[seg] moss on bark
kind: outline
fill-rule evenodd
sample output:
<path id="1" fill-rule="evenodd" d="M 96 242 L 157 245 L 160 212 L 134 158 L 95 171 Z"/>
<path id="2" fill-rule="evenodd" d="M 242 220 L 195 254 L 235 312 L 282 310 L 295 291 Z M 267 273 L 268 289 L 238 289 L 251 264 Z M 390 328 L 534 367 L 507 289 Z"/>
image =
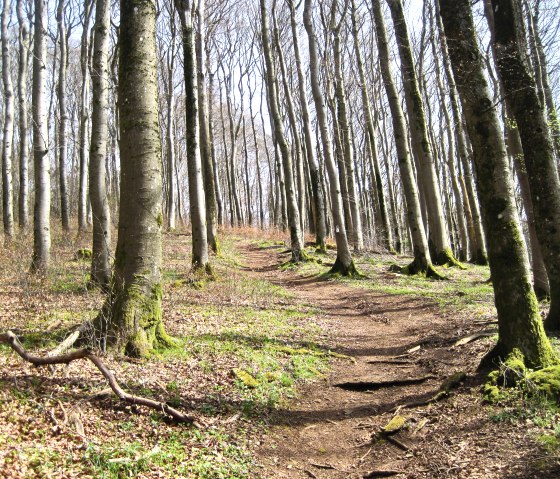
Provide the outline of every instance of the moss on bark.
<path id="1" fill-rule="evenodd" d="M 436 258 L 434 263 L 439 266 L 456 267 L 464 271 L 467 268 L 463 264 L 454 257 L 453 253 L 450 248 L 446 248 L 445 250 L 439 251 L 435 257 Z"/>
<path id="2" fill-rule="evenodd" d="M 352 259 L 349 265 L 345 265 L 338 256 L 333 266 L 325 276 L 330 278 L 339 276 L 351 278 L 363 278 L 363 276 L 357 269 Z"/>

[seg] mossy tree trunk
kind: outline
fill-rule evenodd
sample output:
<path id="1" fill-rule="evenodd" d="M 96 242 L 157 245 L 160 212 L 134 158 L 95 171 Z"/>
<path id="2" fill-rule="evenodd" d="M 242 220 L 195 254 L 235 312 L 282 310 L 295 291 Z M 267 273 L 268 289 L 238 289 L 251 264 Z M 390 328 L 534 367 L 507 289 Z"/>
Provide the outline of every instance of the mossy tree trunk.
<path id="1" fill-rule="evenodd" d="M 513 113 L 521 140 L 532 200 L 536 231 L 541 248 L 550 286 L 550 310 L 544 324 L 548 330 L 560 330 L 560 182 L 558 176 L 554 147 L 546 117 L 545 106 L 539 99 L 536 84 L 528 62 L 523 26 L 522 7 L 521 2 L 516 0 L 492 0 L 494 16 L 494 42 L 498 71 L 507 99 L 507 103 Z"/>
<path id="2" fill-rule="evenodd" d="M 118 82 L 121 172 L 121 196 L 118 232 L 114 271 L 110 291 L 105 305 L 95 324 L 95 333 L 106 345 L 132 356 L 145 356 L 155 348 L 167 346 L 172 342 L 165 332 L 162 320 L 162 290 L 161 265 L 162 257 L 161 234 L 163 223 L 162 206 L 161 143 L 158 113 L 157 64 L 156 57 L 155 36 L 156 0 L 120 0 L 121 19 L 119 37 L 119 78 Z"/>
<path id="3" fill-rule="evenodd" d="M 111 235 L 110 212 L 106 187 L 106 167 L 108 132 L 108 64 L 110 4 L 110 0 L 97 0 L 94 33 L 92 80 L 92 107 L 90 161 L 89 168 L 90 190 L 90 198 L 92 210 L 93 224 L 92 258 L 91 269 L 91 281 L 104 289 L 109 287 L 111 272 L 110 261 Z"/>
<path id="4" fill-rule="evenodd" d="M 545 334 L 540 318 L 538 304 L 531 284 L 527 253 L 523 240 L 514 196 L 513 185 L 501 125 L 484 72 L 484 57 L 478 47 L 470 0 L 439 0 L 444 29 L 448 42 L 450 56 L 466 120 L 468 131 L 472 144 L 478 191 L 487 240 L 491 275 L 494 287 L 495 302 L 498 316 L 499 341 L 483 363 L 497 357 L 504 359 L 516 349 L 522 353 L 528 366 L 539 367 L 550 365 L 558 360 Z"/>
<path id="5" fill-rule="evenodd" d="M 401 0 L 387 0 L 393 20 L 401 64 L 401 69 L 406 107 L 410 126 L 410 134 L 413 153 L 417 159 L 418 171 L 418 177 L 421 181 L 426 203 L 430 237 L 434 245 L 435 253 L 433 260 L 436 264 L 455 266 L 460 265 L 453 255 L 449 240 L 449 234 L 444 215 L 443 206 L 438 183 L 434 156 L 431 143 L 429 138 L 423 100 L 420 92 L 408 32 Z"/>
<path id="6" fill-rule="evenodd" d="M 436 275 L 433 269 L 427 240 L 422 219 L 418 188 L 415 180 L 411 157 L 409 152 L 405 121 L 398 94 L 391 70 L 387 35 L 380 2 L 376 1 L 372 6 L 378 50 L 379 63 L 382 80 L 384 84 L 389 104 L 391 115 L 399 168 L 406 202 L 406 210 L 407 220 L 411 235 L 414 258 L 413 262 L 405 269 L 408 274 L 419 274 Z"/>
<path id="7" fill-rule="evenodd" d="M 195 3 L 188 0 L 177 0 L 176 5 L 181 23 L 184 55 L 185 105 L 187 156 L 187 166 L 189 189 L 190 214 L 192 233 L 192 264 L 194 272 L 202 272 L 211 273 L 208 255 L 208 246 L 206 222 L 206 208 L 200 150 L 200 133 L 198 91 L 198 75 L 195 46 L 194 17 Z"/>
<path id="8" fill-rule="evenodd" d="M 298 262 L 306 259 L 301 228 L 300 217 L 296 198 L 291 153 L 283 129 L 283 123 L 278 102 L 276 70 L 272 56 L 270 37 L 270 33 L 266 0 L 260 0 L 261 24 L 261 36 L 266 70 L 265 74 L 266 78 L 268 97 L 268 105 L 276 143 L 280 149 L 282 168 L 284 175 L 284 188 L 286 199 L 287 217 L 291 243 L 292 261 Z"/>
<path id="9" fill-rule="evenodd" d="M 330 136 L 324 97 L 319 82 L 319 58 L 316 38 L 312 18 L 312 0 L 305 0 L 304 5 L 303 20 L 308 37 L 311 87 L 317 118 L 317 123 L 320 135 L 323 156 L 329 179 L 329 185 L 333 223 L 332 227 L 334 231 L 337 248 L 337 258 L 331 272 L 335 274 L 340 274 L 346 276 L 356 275 L 356 270 L 351 253 L 346 232 L 340 182 L 336 165 Z"/>

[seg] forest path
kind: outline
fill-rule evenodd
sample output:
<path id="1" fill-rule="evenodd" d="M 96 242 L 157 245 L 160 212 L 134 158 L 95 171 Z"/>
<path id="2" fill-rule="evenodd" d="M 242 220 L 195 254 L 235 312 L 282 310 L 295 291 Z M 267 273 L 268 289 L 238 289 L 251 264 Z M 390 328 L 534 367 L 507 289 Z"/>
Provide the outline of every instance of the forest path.
<path id="1" fill-rule="evenodd" d="M 443 379 L 449 375 L 465 368 L 464 358 L 454 352 L 451 347 L 456 338 L 456 325 L 434 305 L 418 299 L 368 291 L 339 282 L 322 280 L 315 277 L 303 277 L 292 271 L 280 271 L 278 265 L 290 257 L 273 248 L 262 249 L 250 244 L 242 247 L 249 274 L 272 282 L 287 289 L 296 299 L 321 310 L 320 321 L 328 331 L 332 344 L 321 345 L 339 353 L 351 356 L 355 361 L 341 359 L 334 361 L 328 377 L 323 381 L 304 385 L 297 399 L 273 416 L 273 425 L 258 454 L 259 460 L 265 467 L 265 477 L 284 478 L 362 478 L 373 470 L 404 471 L 395 477 L 435 477 L 431 466 L 423 470 L 418 461 L 423 464 L 422 455 L 427 454 L 426 464 L 436 464 L 428 447 L 422 447 L 428 427 L 417 427 L 435 421 L 437 405 L 403 412 L 410 417 L 412 426 L 406 437 L 406 451 L 386 441 L 372 441 L 372 433 L 379 431 L 392 417 L 396 408 L 405 403 L 425 400 L 436 394 Z M 348 391 L 335 386 L 336 383 L 351 381 L 383 381 L 433 376 L 420 384 L 387 387 L 365 392 Z"/>

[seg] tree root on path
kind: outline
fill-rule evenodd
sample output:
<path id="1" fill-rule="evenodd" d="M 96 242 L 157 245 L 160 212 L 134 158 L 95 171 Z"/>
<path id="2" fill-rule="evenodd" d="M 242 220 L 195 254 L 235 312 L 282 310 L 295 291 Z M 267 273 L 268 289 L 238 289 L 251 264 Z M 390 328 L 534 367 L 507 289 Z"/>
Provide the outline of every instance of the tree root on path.
<path id="1" fill-rule="evenodd" d="M 161 402 L 146 398 L 132 395 L 126 392 L 121 388 L 113 374 L 101 360 L 88 349 L 79 349 L 69 353 L 45 356 L 38 356 L 29 354 L 21 344 L 15 334 L 11 330 L 0 334 L 0 342 L 8 345 L 21 357 L 35 366 L 61 364 L 68 364 L 74 360 L 83 359 L 88 359 L 95 365 L 108 382 L 110 387 L 117 397 L 125 402 L 132 404 L 145 406 L 164 413 L 171 417 L 174 421 L 187 423 L 197 425 L 195 417 L 181 412 L 166 404 Z"/>
<path id="2" fill-rule="evenodd" d="M 421 383 L 430 379 L 436 379 L 436 376 L 432 375 L 425 376 L 412 378 L 399 379 L 380 381 L 351 381 L 334 384 L 334 386 L 343 389 L 353 391 L 365 391 L 378 389 L 387 387 L 408 385 Z"/>

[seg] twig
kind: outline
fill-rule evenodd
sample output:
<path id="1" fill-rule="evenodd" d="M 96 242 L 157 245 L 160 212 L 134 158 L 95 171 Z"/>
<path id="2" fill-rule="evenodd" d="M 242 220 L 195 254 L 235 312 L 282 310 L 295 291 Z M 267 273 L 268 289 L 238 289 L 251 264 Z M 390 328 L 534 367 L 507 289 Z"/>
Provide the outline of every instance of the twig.
<path id="1" fill-rule="evenodd" d="M 37 356 L 29 354 L 21 344 L 15 334 L 11 330 L 5 333 L 0 334 L 0 343 L 8 344 L 18 354 L 25 360 L 36 366 L 44 365 L 63 364 L 68 364 L 74 360 L 83 359 L 88 359 L 95 365 L 108 382 L 111 388 L 118 398 L 127 403 L 146 406 L 153 409 L 158 410 L 170 416 L 177 422 L 195 423 L 195 417 L 185 414 L 175 409 L 164 403 L 146 398 L 132 395 L 126 392 L 121 388 L 113 374 L 97 356 L 87 349 L 81 349 L 55 356 Z"/>

